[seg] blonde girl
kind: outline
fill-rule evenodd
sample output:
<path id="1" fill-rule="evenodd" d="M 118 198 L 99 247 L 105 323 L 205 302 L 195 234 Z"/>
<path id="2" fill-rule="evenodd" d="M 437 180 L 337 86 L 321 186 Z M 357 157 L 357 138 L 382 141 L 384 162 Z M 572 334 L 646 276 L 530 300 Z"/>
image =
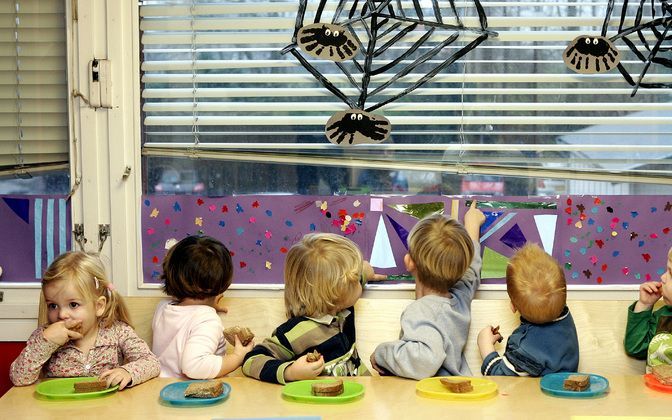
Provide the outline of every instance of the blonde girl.
<path id="1" fill-rule="evenodd" d="M 20 386 L 35 383 L 39 377 L 72 377 L 95 376 L 108 382 L 108 386 L 119 385 L 119 389 L 139 384 L 157 376 L 160 368 L 159 361 L 146 344 L 133 330 L 125 303 L 107 277 L 101 260 L 97 255 L 74 250 L 57 257 L 44 273 L 40 301 L 39 326 L 31 335 L 24 350 L 11 365 L 10 377 L 14 385 Z"/>
<path id="2" fill-rule="evenodd" d="M 362 374 L 366 372 L 355 347 L 355 335 L 354 304 L 360 298 L 364 281 L 377 278 L 368 262 L 363 261 L 361 252 L 355 243 L 344 237 L 329 233 L 307 234 L 288 251 L 285 267 L 285 304 L 288 321 L 277 327 L 271 338 L 256 346 L 244 359 L 243 374 L 265 381 L 277 383 L 314 378 L 320 375 L 343 376 Z M 310 360 L 307 354 L 316 351 L 321 355 L 317 360 Z"/>

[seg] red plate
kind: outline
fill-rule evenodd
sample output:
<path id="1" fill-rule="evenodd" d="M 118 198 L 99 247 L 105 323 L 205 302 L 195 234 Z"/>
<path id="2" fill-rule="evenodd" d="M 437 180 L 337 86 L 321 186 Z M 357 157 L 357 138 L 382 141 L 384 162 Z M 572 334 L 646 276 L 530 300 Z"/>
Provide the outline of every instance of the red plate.
<path id="1" fill-rule="evenodd" d="M 652 373 L 644 374 L 645 385 L 655 390 L 668 393 L 672 393 L 672 385 L 667 385 L 660 382 Z"/>

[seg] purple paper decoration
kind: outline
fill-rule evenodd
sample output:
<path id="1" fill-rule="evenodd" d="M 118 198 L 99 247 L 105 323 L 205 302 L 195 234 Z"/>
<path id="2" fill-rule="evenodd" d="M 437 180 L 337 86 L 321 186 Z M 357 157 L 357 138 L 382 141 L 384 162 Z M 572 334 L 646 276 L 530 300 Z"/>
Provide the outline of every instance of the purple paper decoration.
<path id="1" fill-rule="evenodd" d="M 70 204 L 66 196 L 31 196 L 27 197 L 11 196 L 3 196 L 0 202 L 0 265 L 4 270 L 0 282 L 35 282 L 40 280 L 44 271 L 48 266 L 58 255 L 71 249 L 71 219 Z"/>
<path id="2" fill-rule="evenodd" d="M 518 224 L 514 224 L 502 237 L 500 240 L 502 242 L 514 250 L 522 247 L 527 241 L 525 237 Z"/>
<path id="3" fill-rule="evenodd" d="M 405 248 L 408 249 L 408 245 L 407 240 L 409 232 L 409 231 L 402 226 L 397 222 L 388 214 L 387 217 L 392 225 L 397 235 L 401 240 Z"/>
<path id="4" fill-rule="evenodd" d="M 235 266 L 234 283 L 281 284 L 286 252 L 303 234 L 315 231 L 338 233 L 350 238 L 359 245 L 366 260 L 370 258 L 378 220 L 383 214 L 391 247 L 396 261 L 403 261 L 408 233 L 417 222 L 417 218 L 400 210 L 400 205 L 443 202 L 447 216 L 455 199 L 459 204 L 459 219 L 465 215 L 467 198 L 446 196 L 268 196 L 258 195 L 211 198 L 156 196 L 143 196 L 142 217 L 143 258 L 145 281 L 158 282 L 166 241 L 173 238 L 178 240 L 190 234 L 207 234 L 222 240 L 232 253 Z M 482 207 L 488 221 L 481 243 L 481 253 L 486 247 L 508 258 L 526 242 L 542 243 L 534 215 L 552 215 L 556 217 L 553 255 L 565 270 L 569 285 L 634 284 L 659 278 L 665 267 L 667 250 L 672 246 L 672 207 L 667 196 L 563 196 L 542 199 L 557 204 L 557 208 L 527 208 L 514 204 L 541 201 L 539 197 L 497 197 L 498 202 L 515 203 L 508 208 Z M 406 275 L 404 266 L 377 270 L 381 273 L 391 275 Z M 384 206 L 371 208 L 371 198 L 383 200 Z M 504 284 L 504 279 L 486 279 L 483 284 Z M 488 201 L 490 197 L 477 197 L 478 202 Z"/>
<path id="5" fill-rule="evenodd" d="M 3 197 L 3 200 L 12 211 L 21 219 L 26 223 L 29 223 L 29 206 L 30 202 L 29 199 L 21 198 L 13 198 Z"/>
<path id="6" fill-rule="evenodd" d="M 480 231 L 481 235 L 488 230 L 491 225 L 500 217 L 502 216 L 503 212 L 499 211 L 487 211 L 483 210 L 483 213 L 485 217 L 485 221 L 484 221 L 483 225 L 481 225 Z"/>
<path id="7" fill-rule="evenodd" d="M 569 284 L 595 285 L 604 284 L 638 284 L 645 281 L 658 280 L 666 265 L 668 251 L 672 245 L 672 209 L 664 211 L 669 196 L 561 196 L 554 251 L 564 268 Z"/>

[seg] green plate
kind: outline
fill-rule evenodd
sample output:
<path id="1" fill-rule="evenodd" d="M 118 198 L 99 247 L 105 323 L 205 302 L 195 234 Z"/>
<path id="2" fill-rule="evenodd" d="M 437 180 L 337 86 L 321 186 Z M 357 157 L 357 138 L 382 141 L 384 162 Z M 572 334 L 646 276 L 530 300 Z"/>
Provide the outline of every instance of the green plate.
<path id="1" fill-rule="evenodd" d="M 104 390 L 84 393 L 76 393 L 74 389 L 74 382 L 95 381 L 99 379 L 96 377 L 76 377 L 74 378 L 67 378 L 46 380 L 38 384 L 36 388 L 36 393 L 41 396 L 52 399 L 84 399 L 101 397 L 118 390 L 118 385 L 108 388 Z"/>
<path id="2" fill-rule="evenodd" d="M 317 382 L 327 382 L 335 378 L 326 378 L 324 379 L 297 381 L 284 385 L 282 392 L 282 396 L 286 399 L 292 401 L 305 403 L 328 404 L 347 403 L 353 401 L 362 397 L 364 393 L 364 386 L 358 383 L 349 381 L 344 381 L 344 391 L 341 395 L 335 396 L 313 396 L 311 390 L 311 384 Z"/>

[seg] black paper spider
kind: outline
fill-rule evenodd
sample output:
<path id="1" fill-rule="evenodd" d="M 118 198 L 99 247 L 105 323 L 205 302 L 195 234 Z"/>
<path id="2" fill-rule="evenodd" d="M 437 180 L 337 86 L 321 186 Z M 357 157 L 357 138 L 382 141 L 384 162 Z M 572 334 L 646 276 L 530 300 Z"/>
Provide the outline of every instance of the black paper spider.
<path id="1" fill-rule="evenodd" d="M 391 126 L 389 122 L 385 117 L 359 110 L 351 110 L 339 112 L 333 115 L 327 122 L 325 131 L 327 136 L 332 143 L 340 144 L 348 137 L 348 144 L 352 144 L 369 143 L 371 139 L 376 142 L 381 142 L 387 139 L 390 133 Z"/>
<path id="2" fill-rule="evenodd" d="M 620 61 L 620 53 L 607 38 L 600 36 L 592 37 L 583 35 L 574 39 L 572 43 L 568 46 L 563 54 L 563 59 L 568 67 L 577 72 L 582 73 L 602 73 L 610 70 L 618 65 Z"/>
<path id="3" fill-rule="evenodd" d="M 333 24 L 317 23 L 300 28 L 298 35 L 298 44 L 302 49 L 315 58 L 327 59 L 333 61 L 342 61 L 353 58 L 357 53 L 359 47 L 355 44 L 356 40 L 349 32 L 346 28 Z"/>
<path id="4" fill-rule="evenodd" d="M 671 51 L 672 34 L 668 34 L 672 26 L 672 6 L 669 0 L 639 0 L 634 9 L 634 21 L 632 26 L 625 26 L 628 9 L 628 0 L 622 0 L 621 9 L 617 33 L 608 39 L 613 44 L 619 41 L 624 42 L 629 49 L 643 64 L 638 76 L 634 79 L 621 62 L 615 65 L 624 78 L 633 88 L 631 96 L 635 95 L 640 87 L 651 88 L 672 88 L 672 83 L 663 83 L 645 82 L 644 79 L 651 65 L 662 65 L 668 68 L 672 68 L 672 59 L 660 56 Z M 601 37 L 606 37 L 607 31 L 615 4 L 615 0 L 609 0 L 606 13 L 601 32 Z"/>
<path id="5" fill-rule="evenodd" d="M 363 119 L 355 121 L 344 119 L 343 113 L 337 113 L 326 123 L 327 136 L 332 143 L 340 144 L 347 138 L 349 144 L 384 141 L 389 135 L 391 126 L 388 120 L 371 112 L 412 92 L 426 83 L 437 74 L 472 50 L 489 37 L 498 34 L 487 29 L 487 18 L 479 0 L 466 0 L 473 3 L 479 22 L 479 27 L 468 27 L 464 25 L 453 0 L 442 2 L 431 0 L 422 4 L 417 0 L 406 2 L 387 0 L 331 0 L 335 7 L 330 23 L 321 23 L 322 14 L 329 0 L 319 0 L 313 24 L 303 25 L 308 0 L 300 0 L 292 43 L 282 50 L 283 54 L 290 52 L 317 80 L 320 84 L 350 108 L 349 113 L 355 112 Z M 345 76 L 350 87 L 359 93 L 357 100 L 349 98 L 339 86 L 330 80 L 302 55 L 302 51 L 310 56 L 332 61 Z M 401 83 L 400 79 L 412 72 L 422 74 L 395 95 L 380 97 L 374 105 L 366 106 L 367 101 L 396 84 Z M 470 33 L 475 37 L 463 46 L 454 45 L 462 33 Z M 453 48 L 449 54 L 445 54 L 448 47 Z M 375 88 L 370 88 L 374 79 L 376 84 Z M 441 8 L 441 4 L 450 6 Z"/>

